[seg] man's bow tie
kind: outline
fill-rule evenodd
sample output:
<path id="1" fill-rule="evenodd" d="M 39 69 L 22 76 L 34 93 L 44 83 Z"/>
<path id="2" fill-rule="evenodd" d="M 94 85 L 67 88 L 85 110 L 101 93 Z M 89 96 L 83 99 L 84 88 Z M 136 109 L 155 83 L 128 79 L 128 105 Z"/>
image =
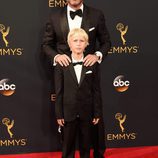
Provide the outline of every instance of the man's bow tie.
<path id="1" fill-rule="evenodd" d="M 74 65 L 72 66 L 81 65 L 84 63 L 82 62 L 76 62 L 72 63 Z"/>
<path id="2" fill-rule="evenodd" d="M 70 16 L 72 20 L 74 19 L 76 15 L 77 15 L 81 17 L 82 17 L 82 10 L 81 9 L 74 11 L 70 11 Z"/>

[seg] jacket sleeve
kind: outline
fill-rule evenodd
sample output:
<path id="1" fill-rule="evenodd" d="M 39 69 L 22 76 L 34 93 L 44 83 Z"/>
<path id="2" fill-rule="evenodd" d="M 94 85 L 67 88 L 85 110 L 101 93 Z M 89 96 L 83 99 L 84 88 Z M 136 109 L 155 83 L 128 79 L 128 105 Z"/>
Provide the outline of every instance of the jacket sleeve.
<path id="1" fill-rule="evenodd" d="M 60 119 L 64 118 L 63 109 L 63 97 L 64 89 L 63 74 L 63 70 L 61 66 L 57 64 L 54 69 L 55 85 L 55 91 L 56 95 L 55 108 L 56 118 L 59 119 Z"/>
<path id="2" fill-rule="evenodd" d="M 109 49 L 110 51 L 111 45 L 110 37 L 106 24 L 104 14 L 100 11 L 99 17 L 98 18 L 97 33 L 97 38 L 99 45 L 98 51 L 100 51 L 103 55 L 103 60 L 104 58 L 108 53 Z"/>
<path id="3" fill-rule="evenodd" d="M 101 117 L 102 109 L 102 99 L 101 94 L 100 79 L 100 66 L 97 62 L 97 65 L 96 63 L 94 68 L 93 72 L 94 70 L 93 77 L 93 102 L 94 116 L 95 118 L 99 118 Z"/>
<path id="4" fill-rule="evenodd" d="M 43 51 L 52 62 L 53 62 L 55 55 L 57 55 L 56 46 L 56 36 L 54 28 L 53 15 L 54 14 L 50 14 L 49 20 L 47 21 L 44 31 L 43 39 L 41 47 L 42 47 L 42 53 Z"/>

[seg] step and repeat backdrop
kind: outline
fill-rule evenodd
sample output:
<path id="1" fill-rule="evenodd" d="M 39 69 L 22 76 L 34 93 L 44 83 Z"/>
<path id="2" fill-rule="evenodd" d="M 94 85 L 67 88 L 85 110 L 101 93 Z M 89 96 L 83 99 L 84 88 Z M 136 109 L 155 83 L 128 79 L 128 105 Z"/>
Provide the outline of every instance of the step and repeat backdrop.
<path id="1" fill-rule="evenodd" d="M 26 153 L 37 152 L 58 151 L 61 149 L 60 140 L 54 113 L 54 104 L 55 96 L 53 92 L 52 75 L 51 67 L 41 49 L 42 38 L 45 24 L 52 9 L 66 6 L 66 1 L 62 0 L 16 0 L 12 1 L 8 0 L 1 0 L 0 3 L 0 154 Z M 158 2 L 155 0 L 150 1 L 136 0 L 130 1 L 120 0 L 122 1 L 108 0 L 85 0 L 85 4 L 102 10 L 106 18 L 106 23 L 111 37 L 112 45 L 107 57 L 101 65 L 102 72 L 101 83 L 103 99 L 105 128 L 105 141 L 108 148 L 113 147 L 126 147 L 143 146 L 158 145 L 158 129 L 157 125 L 158 117 L 158 83 L 158 51 L 157 39 L 158 33 L 157 8 Z"/>

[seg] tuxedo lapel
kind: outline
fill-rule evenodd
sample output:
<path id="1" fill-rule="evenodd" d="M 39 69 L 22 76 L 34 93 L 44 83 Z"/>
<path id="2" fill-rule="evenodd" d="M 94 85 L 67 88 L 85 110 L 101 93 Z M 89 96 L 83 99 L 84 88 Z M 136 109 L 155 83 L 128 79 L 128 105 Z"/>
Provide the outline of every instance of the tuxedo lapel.
<path id="1" fill-rule="evenodd" d="M 88 32 L 90 25 L 90 21 L 89 12 L 88 14 L 89 10 L 88 7 L 85 5 L 84 4 L 83 15 L 81 27 L 83 29 L 88 33 Z"/>
<path id="2" fill-rule="evenodd" d="M 78 85 L 77 77 L 76 76 L 74 68 L 72 63 L 70 63 L 69 68 L 69 70 L 76 84 Z"/>
<path id="3" fill-rule="evenodd" d="M 80 77 L 79 87 L 81 85 L 84 79 L 86 70 L 88 69 L 83 65 L 82 67 L 81 78 Z"/>
<path id="4" fill-rule="evenodd" d="M 60 20 L 60 24 L 63 36 L 64 41 L 67 43 L 67 37 L 69 30 L 69 28 L 67 16 L 67 7 L 64 7 L 61 12 L 60 18 L 61 16 Z"/>

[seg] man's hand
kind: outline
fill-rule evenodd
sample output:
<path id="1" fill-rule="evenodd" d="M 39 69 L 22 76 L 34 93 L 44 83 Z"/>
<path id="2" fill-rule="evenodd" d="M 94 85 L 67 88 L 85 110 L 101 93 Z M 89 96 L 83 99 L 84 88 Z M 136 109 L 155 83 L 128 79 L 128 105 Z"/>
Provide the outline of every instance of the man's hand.
<path id="1" fill-rule="evenodd" d="M 57 123 L 61 126 L 64 126 L 65 123 L 64 119 L 57 119 Z"/>
<path id="2" fill-rule="evenodd" d="M 84 66 L 86 66 L 86 67 L 94 65 L 99 59 L 99 57 L 97 55 L 93 54 L 89 54 L 84 58 L 83 63 L 84 61 Z"/>
<path id="3" fill-rule="evenodd" d="M 94 125 L 98 124 L 98 123 L 100 119 L 98 118 L 94 118 L 93 121 L 92 121 Z"/>
<path id="4" fill-rule="evenodd" d="M 70 57 L 65 54 L 61 54 L 57 56 L 55 60 L 55 62 L 60 64 L 61 66 L 65 66 L 65 67 L 69 65 L 70 62 L 71 64 L 71 59 L 69 58 Z"/>

